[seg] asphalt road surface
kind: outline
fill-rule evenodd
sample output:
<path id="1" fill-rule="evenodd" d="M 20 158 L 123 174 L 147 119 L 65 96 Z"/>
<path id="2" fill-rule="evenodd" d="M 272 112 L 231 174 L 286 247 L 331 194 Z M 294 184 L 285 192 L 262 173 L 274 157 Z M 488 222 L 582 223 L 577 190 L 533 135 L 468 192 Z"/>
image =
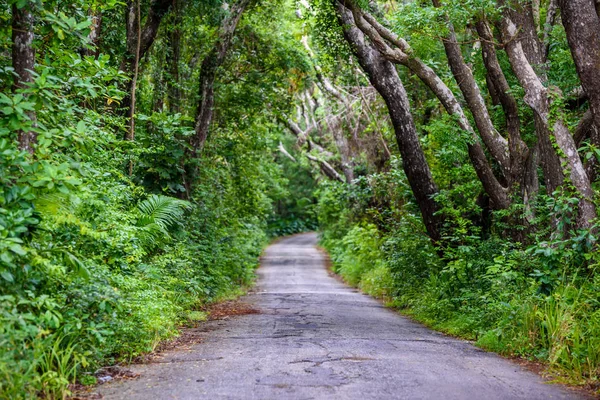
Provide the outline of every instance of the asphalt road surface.
<path id="1" fill-rule="evenodd" d="M 171 351 L 151 363 L 131 366 L 141 376 L 134 380 L 106 383 L 98 389 L 105 399 L 442 399 L 529 399 L 577 399 L 576 394 L 556 385 L 545 384 L 541 378 L 511 362 L 477 348 L 468 343 L 442 335 L 413 322 L 384 307 L 375 300 L 343 284 L 328 274 L 324 255 L 316 249 L 316 234 L 304 234 L 283 239 L 267 248 L 262 260 L 257 287 L 241 300 L 261 312 L 205 323 L 198 329 L 204 340 L 190 348 Z"/>

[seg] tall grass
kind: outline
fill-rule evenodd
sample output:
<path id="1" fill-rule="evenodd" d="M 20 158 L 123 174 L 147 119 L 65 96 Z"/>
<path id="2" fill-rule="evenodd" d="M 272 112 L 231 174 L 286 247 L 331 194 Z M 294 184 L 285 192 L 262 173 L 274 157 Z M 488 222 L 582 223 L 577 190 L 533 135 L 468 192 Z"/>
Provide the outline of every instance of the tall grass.
<path id="1" fill-rule="evenodd" d="M 37 346 L 40 350 L 36 356 L 36 366 L 38 370 L 38 379 L 40 383 L 41 391 L 40 395 L 46 398 L 53 399 L 66 399 L 71 393 L 66 389 L 70 382 L 74 382 L 77 378 L 77 373 L 80 367 L 86 367 L 88 363 L 84 355 L 78 352 L 78 345 L 71 339 L 64 335 L 58 334 L 46 340 L 51 344 L 43 346 Z"/>

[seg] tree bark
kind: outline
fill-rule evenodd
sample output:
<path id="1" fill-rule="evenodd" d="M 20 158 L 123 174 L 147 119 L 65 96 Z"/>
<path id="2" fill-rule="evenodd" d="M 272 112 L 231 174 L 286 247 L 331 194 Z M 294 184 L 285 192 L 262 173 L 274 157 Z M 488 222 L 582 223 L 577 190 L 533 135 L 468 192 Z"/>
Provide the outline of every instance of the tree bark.
<path id="1" fill-rule="evenodd" d="M 578 124 L 573 135 L 575 143 L 578 148 L 582 145 L 585 140 L 591 137 L 592 129 L 594 126 L 594 117 L 590 108 L 584 114 Z"/>
<path id="2" fill-rule="evenodd" d="M 155 40 L 161 21 L 168 11 L 172 3 L 172 0 L 151 0 L 150 8 L 143 27 L 138 19 L 142 17 L 138 13 L 138 7 L 137 0 L 130 0 L 127 2 L 126 21 L 126 53 L 120 68 L 123 71 L 131 78 L 133 77 L 137 59 L 141 60 Z M 127 94 L 123 100 L 123 113 L 128 117 L 132 115 L 132 89 L 133 85 L 132 78 L 127 87 Z"/>
<path id="3" fill-rule="evenodd" d="M 590 108 L 584 114 L 575 130 L 573 137 L 577 148 L 580 148 L 585 140 L 589 140 L 589 143 L 597 149 L 600 148 L 600 131 L 594 121 L 594 117 Z M 581 155 L 587 175 L 591 182 L 595 182 L 598 177 L 599 161 L 596 155 L 592 154 L 591 158 L 587 159 L 585 153 Z"/>
<path id="4" fill-rule="evenodd" d="M 498 26 L 498 31 L 503 32 L 503 25 L 508 19 L 516 30 L 508 37 L 502 34 L 505 50 L 512 46 L 518 46 L 522 54 L 522 62 L 526 63 L 532 72 L 531 76 L 539 81 L 543 87 L 548 83 L 545 70 L 545 60 L 542 48 L 542 44 L 539 39 L 534 20 L 533 11 L 530 3 L 522 3 L 511 0 L 499 0 L 498 5 L 505 10 Z M 543 170 L 546 190 L 550 196 L 563 184 L 564 176 L 561 160 L 554 148 L 551 138 L 552 134 L 551 129 L 541 116 L 534 112 L 534 118 L 536 133 L 538 141 L 537 147 L 541 166 Z M 514 66 L 509 54 L 509 60 L 514 72 Z M 522 80 L 518 79 L 523 86 Z"/>
<path id="5" fill-rule="evenodd" d="M 338 1 L 337 6 L 339 22 L 344 28 L 344 35 L 358 59 L 359 63 L 367 74 L 371 83 L 377 90 L 383 98 L 387 106 L 392 121 L 403 163 L 404 170 L 418 205 L 428 234 L 436 244 L 441 241 L 442 216 L 438 213 L 439 207 L 434 198 L 438 191 L 433 179 L 418 138 L 407 97 L 404 87 L 393 64 L 387 60 L 365 40 L 364 34 L 354 24 L 353 14 Z"/>
<path id="6" fill-rule="evenodd" d="M 17 77 L 14 82 L 13 90 L 24 89 L 28 86 L 27 84 L 33 82 L 33 72 L 35 65 L 35 51 L 32 45 L 34 37 L 34 20 L 31 8 L 31 4 L 27 3 L 23 8 L 17 8 L 16 4 L 12 6 L 12 66 Z M 34 146 L 37 140 L 37 134 L 32 130 L 24 130 L 18 132 L 18 136 L 19 148 L 33 154 L 34 150 Z M 27 115 L 31 121 L 32 129 L 36 124 L 36 115 L 34 111 L 28 111 Z"/>
<path id="7" fill-rule="evenodd" d="M 525 26 L 520 30 L 513 20 L 510 9 L 505 9 L 500 28 L 508 57 L 515 75 L 526 92 L 524 101 L 534 111 L 538 132 L 540 148 L 543 157 L 555 155 L 559 160 L 560 164 L 551 168 L 546 163 L 545 174 L 554 174 L 558 171 L 562 172 L 562 165 L 566 166 L 566 172 L 575 188 L 580 201 L 577 226 L 581 228 L 590 228 L 592 220 L 596 217 L 596 210 L 593 201 L 593 193 L 590 182 L 580 158 L 573 138 L 564 120 L 560 110 L 550 111 L 553 106 L 552 96 L 561 96 L 557 91 L 553 91 L 545 85 L 545 78 L 538 76 L 532 64 L 531 59 L 542 59 L 539 50 L 539 41 L 536 34 L 534 38 L 521 38 L 519 33 L 526 33 L 532 29 Z M 556 176 L 546 176 L 547 182 L 554 186 L 558 180 Z M 529 51 L 529 58 L 525 50 L 526 46 L 537 46 L 538 50 Z M 522 24 L 531 25 L 527 20 L 522 20 Z M 500 0 L 500 4 L 504 5 L 504 1 Z M 562 186 L 561 181 L 556 187 Z M 526 14 L 519 14 L 521 18 Z M 556 152 L 554 146 L 558 147 Z"/>
<path id="8" fill-rule="evenodd" d="M 456 116 L 460 127 L 471 134 L 472 142 L 467 143 L 469 156 L 476 172 L 486 192 L 491 199 L 495 209 L 504 209 L 510 207 L 510 201 L 507 190 L 501 185 L 495 176 L 483 150 L 478 136 L 471 125 L 462 107 L 452 92 L 438 75 L 428 66 L 415 56 L 407 42 L 400 38 L 377 22 L 369 13 L 363 13 L 350 2 L 352 9 L 355 24 L 363 33 L 367 35 L 377 49 L 388 61 L 404 65 L 417 75 L 421 80 L 436 96 L 450 115 Z M 387 40 L 397 47 L 393 48 L 388 46 L 385 40 Z"/>
<path id="9" fill-rule="evenodd" d="M 171 52 L 171 56 L 168 60 L 170 77 L 167 81 L 167 87 L 168 105 L 170 113 L 177 113 L 181 112 L 181 108 L 180 104 L 181 100 L 180 77 L 179 65 L 181 54 L 181 35 L 182 13 L 182 0 L 174 0 L 173 5 L 174 8 L 173 13 L 174 17 L 173 22 L 173 28 L 168 37 Z"/>
<path id="10" fill-rule="evenodd" d="M 598 78 L 600 71 L 600 19 L 596 11 L 594 0 L 559 0 L 563 25 L 565 29 L 573 58 L 584 90 L 587 95 L 596 126 L 600 127 L 600 82 Z"/>
<path id="11" fill-rule="evenodd" d="M 486 20 L 480 19 L 476 24 L 476 28 L 481 41 L 483 62 L 486 68 L 488 79 L 488 85 L 491 86 L 493 93 L 502 107 L 506 118 L 506 128 L 508 135 L 508 143 L 510 162 L 509 168 L 505 172 L 509 189 L 514 190 L 516 185 L 518 185 L 522 194 L 527 191 L 527 187 L 532 187 L 525 182 L 531 181 L 531 177 L 524 176 L 526 171 L 536 175 L 532 178 L 537 179 L 536 169 L 526 168 L 526 162 L 528 158 L 529 150 L 521 137 L 520 128 L 521 124 L 519 114 L 519 110 L 517 101 L 511 93 L 511 88 L 501 67 L 498 59 L 494 42 L 494 37 L 490 28 Z M 523 197 L 532 198 L 534 194 L 530 193 Z"/>
<path id="12" fill-rule="evenodd" d="M 195 128 L 195 136 L 192 141 L 193 152 L 195 157 L 202 150 L 207 139 L 209 130 L 213 115 L 214 99 L 214 85 L 217 71 L 224 61 L 230 46 L 231 41 L 235 33 L 238 24 L 244 11 L 253 0 L 239 0 L 232 5 L 228 15 L 223 21 L 220 28 L 217 40 L 212 50 L 204 59 L 202 63 L 199 82 L 200 99 L 197 110 Z"/>
<path id="13" fill-rule="evenodd" d="M 449 33 L 442 41 L 444 46 L 450 68 L 473 116 L 478 131 L 483 141 L 491 154 L 501 167 L 505 175 L 510 174 L 510 164 L 508 146 L 506 139 L 501 136 L 494 127 L 482 94 L 471 69 L 465 61 L 451 21 L 447 21 L 447 26 Z M 439 0 L 433 0 L 434 6 L 440 8 L 441 4 Z"/>

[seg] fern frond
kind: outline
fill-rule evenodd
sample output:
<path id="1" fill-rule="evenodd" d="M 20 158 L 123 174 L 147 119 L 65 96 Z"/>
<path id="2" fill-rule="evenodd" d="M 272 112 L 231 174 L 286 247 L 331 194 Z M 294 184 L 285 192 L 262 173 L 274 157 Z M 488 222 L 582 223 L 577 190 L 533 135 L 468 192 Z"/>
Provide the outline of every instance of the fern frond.
<path id="1" fill-rule="evenodd" d="M 149 198 L 141 202 L 138 206 L 141 215 L 138 220 L 137 225 L 142 228 L 143 241 L 151 245 L 155 245 L 161 237 L 166 239 L 170 238 L 169 231 L 172 227 L 182 221 L 185 211 L 190 208 L 190 203 L 182 200 L 166 196 L 158 195 L 151 195 Z"/>

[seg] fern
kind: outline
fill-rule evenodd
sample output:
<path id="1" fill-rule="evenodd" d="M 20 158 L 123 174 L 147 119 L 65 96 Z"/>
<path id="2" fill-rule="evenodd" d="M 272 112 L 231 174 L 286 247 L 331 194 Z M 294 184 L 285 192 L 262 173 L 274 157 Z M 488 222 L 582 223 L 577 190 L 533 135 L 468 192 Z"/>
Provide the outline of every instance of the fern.
<path id="1" fill-rule="evenodd" d="M 182 221 L 185 211 L 190 208 L 190 203 L 171 197 L 159 195 L 151 195 L 149 198 L 141 202 L 138 206 L 140 214 L 137 225 L 142 229 L 143 241 L 149 245 L 156 245 L 161 239 L 166 240 L 170 239 L 169 230 Z"/>
<path id="2" fill-rule="evenodd" d="M 35 208 L 44 219 L 51 219 L 55 225 L 66 224 L 72 224 L 80 227 L 87 226 L 87 223 L 80 219 L 77 215 L 77 209 L 81 202 L 78 197 L 61 193 L 46 193 L 37 197 L 34 202 Z"/>

